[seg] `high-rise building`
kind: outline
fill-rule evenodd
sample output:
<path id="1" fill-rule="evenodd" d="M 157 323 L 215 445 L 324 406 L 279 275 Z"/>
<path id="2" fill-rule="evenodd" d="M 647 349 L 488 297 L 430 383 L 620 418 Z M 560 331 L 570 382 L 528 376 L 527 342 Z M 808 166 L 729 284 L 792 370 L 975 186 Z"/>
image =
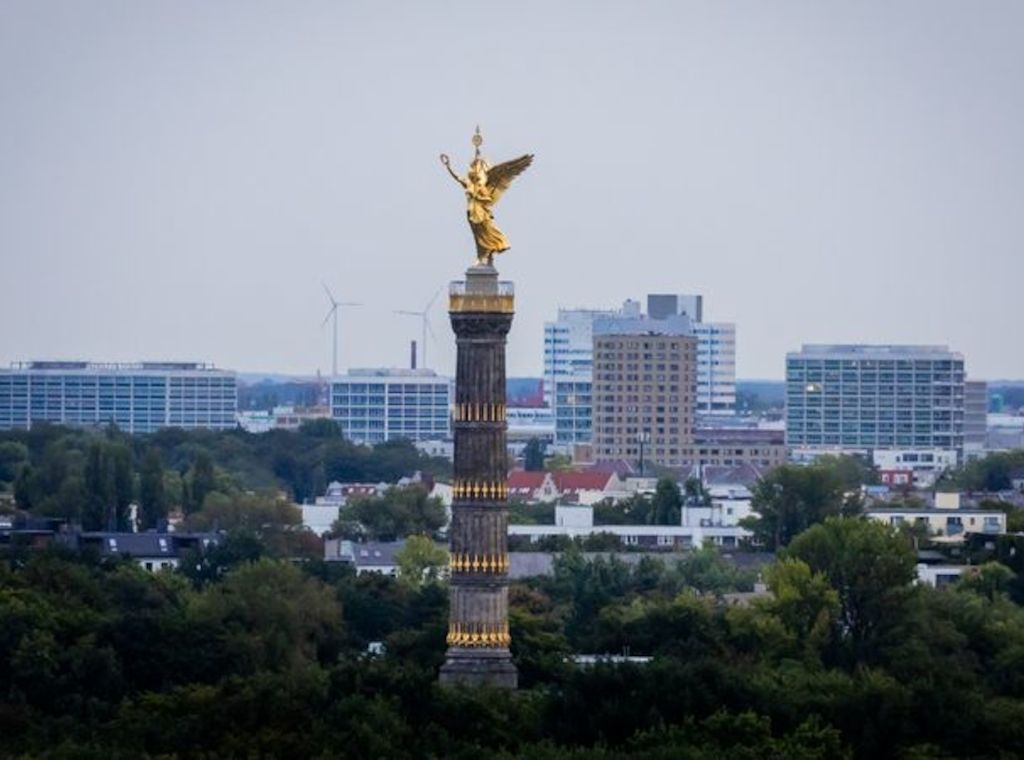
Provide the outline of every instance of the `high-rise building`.
<path id="1" fill-rule="evenodd" d="M 965 381 L 964 390 L 964 451 L 977 455 L 985 448 L 987 436 L 988 388 L 986 381 Z"/>
<path id="2" fill-rule="evenodd" d="M 736 402 L 735 325 L 731 323 L 694 323 L 693 329 L 698 341 L 695 409 L 698 416 L 710 418 L 735 415 Z"/>
<path id="3" fill-rule="evenodd" d="M 331 382 L 331 417 L 337 421 L 345 437 L 355 442 L 373 444 L 398 439 L 417 441 L 451 438 L 451 419 L 452 379 L 438 375 L 430 369 L 379 369 L 353 369 L 349 373 L 335 377 Z"/>
<path id="4" fill-rule="evenodd" d="M 553 406 L 555 417 L 555 444 L 564 447 L 570 447 L 576 444 L 591 443 L 593 434 L 592 379 L 590 374 L 556 380 L 554 388 Z"/>
<path id="5" fill-rule="evenodd" d="M 559 309 L 557 321 L 544 323 L 544 402 L 554 407 L 554 389 L 559 381 L 590 377 L 593 363 L 593 324 L 596 319 L 623 316 L 620 310 Z"/>
<path id="6" fill-rule="evenodd" d="M 692 333 L 689 319 L 684 315 L 660 320 L 634 319 L 609 319 L 595 323 L 592 399 L 593 403 L 593 454 L 598 459 L 620 459 L 655 462 L 663 466 L 680 467 L 688 460 L 694 439 L 695 417 L 694 413 L 697 357 L 697 339 Z"/>
<path id="7" fill-rule="evenodd" d="M 681 314 L 686 314 L 692 322 L 698 323 L 703 321 L 703 295 L 665 294 L 647 294 L 647 314 L 650 319 L 662 319 Z"/>
<path id="8" fill-rule="evenodd" d="M 794 454 L 844 450 L 866 452 L 878 449 L 940 449 L 962 451 L 964 440 L 964 358 L 944 346 L 852 345 L 805 345 L 801 351 L 787 354 L 786 373 L 786 443 Z"/>
<path id="9" fill-rule="evenodd" d="M 91 427 L 113 424 L 129 433 L 149 433 L 165 427 L 227 429 L 236 427 L 237 397 L 237 380 L 234 372 L 217 369 L 207 364 L 188 362 L 95 363 L 79 361 L 32 361 L 13 364 L 10 369 L 0 369 L 0 429 L 29 428 L 37 422 Z"/>
<path id="10" fill-rule="evenodd" d="M 736 402 L 735 327 L 733 323 L 703 322 L 703 297 L 698 295 L 652 294 L 647 296 L 647 315 L 643 316 L 638 301 L 628 300 L 619 310 L 559 310 L 557 321 L 545 323 L 545 365 L 544 387 L 545 402 L 553 407 L 558 418 L 556 386 L 563 381 L 572 383 L 589 382 L 592 378 L 593 351 L 592 340 L 594 322 L 615 319 L 659 321 L 681 316 L 687 316 L 691 332 L 698 340 L 695 410 L 700 417 L 734 416 Z"/>

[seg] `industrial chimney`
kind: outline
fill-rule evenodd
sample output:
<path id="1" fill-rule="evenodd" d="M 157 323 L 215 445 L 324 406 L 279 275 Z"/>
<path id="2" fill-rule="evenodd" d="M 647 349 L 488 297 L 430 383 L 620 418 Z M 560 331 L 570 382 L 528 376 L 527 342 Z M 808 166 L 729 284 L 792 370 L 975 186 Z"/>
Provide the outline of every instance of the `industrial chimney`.
<path id="1" fill-rule="evenodd" d="M 410 366 L 414 371 L 417 367 L 417 345 L 415 340 L 412 340 L 410 350 Z"/>

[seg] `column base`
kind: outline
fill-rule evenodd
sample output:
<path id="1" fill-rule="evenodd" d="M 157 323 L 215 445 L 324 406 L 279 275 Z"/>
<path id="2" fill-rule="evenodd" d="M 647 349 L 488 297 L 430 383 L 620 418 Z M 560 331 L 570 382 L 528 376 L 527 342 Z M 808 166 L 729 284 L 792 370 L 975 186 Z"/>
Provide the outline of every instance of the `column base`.
<path id="1" fill-rule="evenodd" d="M 506 648 L 484 648 L 450 647 L 447 652 L 446 661 L 440 671 L 440 680 L 442 684 L 472 687 L 485 687 L 507 689 L 516 689 L 518 681 L 517 671 L 512 661 L 510 651 Z"/>

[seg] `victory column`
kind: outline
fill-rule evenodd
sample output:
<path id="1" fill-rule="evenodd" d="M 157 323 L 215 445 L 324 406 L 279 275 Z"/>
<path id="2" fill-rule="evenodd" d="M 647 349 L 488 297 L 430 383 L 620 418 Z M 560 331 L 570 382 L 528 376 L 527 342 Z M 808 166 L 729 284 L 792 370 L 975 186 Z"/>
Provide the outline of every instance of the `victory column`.
<path id="1" fill-rule="evenodd" d="M 451 283 L 449 309 L 452 326 L 458 340 L 454 418 L 453 504 L 450 531 L 450 609 L 446 659 L 439 676 L 443 683 L 516 688 L 518 676 L 509 651 L 508 590 L 505 342 L 514 315 L 514 296 L 512 282 L 499 282 L 492 258 L 510 247 L 508 240 L 494 223 L 492 208 L 513 180 L 533 162 L 530 154 L 492 167 L 480 153 L 482 138 L 478 128 L 473 138 L 476 153 L 464 178 L 453 172 L 447 154 L 440 157 L 449 174 L 464 188 L 467 200 L 467 217 L 475 240 L 477 260 L 467 271 L 465 280 Z"/>

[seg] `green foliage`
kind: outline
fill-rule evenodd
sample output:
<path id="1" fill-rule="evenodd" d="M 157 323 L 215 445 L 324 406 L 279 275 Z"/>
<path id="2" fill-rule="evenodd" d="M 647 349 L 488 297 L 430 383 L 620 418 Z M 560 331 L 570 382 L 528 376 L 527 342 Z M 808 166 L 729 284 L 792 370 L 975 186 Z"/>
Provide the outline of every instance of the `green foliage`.
<path id="1" fill-rule="evenodd" d="M 877 469 L 871 463 L 861 456 L 848 454 L 824 455 L 817 458 L 815 464 L 820 467 L 832 470 L 839 479 L 843 489 L 848 491 L 858 489 L 863 485 L 877 485 L 879 481 Z"/>
<path id="2" fill-rule="evenodd" d="M 530 472 L 539 472 L 544 471 L 545 453 L 545 448 L 543 443 L 537 438 L 531 438 L 527 443 L 523 451 L 524 469 Z"/>
<path id="3" fill-rule="evenodd" d="M 652 524 L 661 525 L 680 525 L 682 498 L 678 484 L 673 478 L 660 478 L 657 482 L 656 491 L 652 500 L 650 516 Z"/>
<path id="4" fill-rule="evenodd" d="M 546 459 L 544 466 L 545 470 L 553 472 L 568 470 L 572 469 L 574 465 L 570 456 L 563 454 L 555 454 Z"/>
<path id="5" fill-rule="evenodd" d="M 776 616 L 795 639 L 801 650 L 811 662 L 819 656 L 836 622 L 840 606 L 839 594 L 830 584 L 828 579 L 823 572 L 813 572 L 808 564 L 797 558 L 783 558 L 770 568 L 766 577 L 767 584 L 773 596 L 764 606 L 767 611 Z"/>
<path id="6" fill-rule="evenodd" d="M 132 454 L 127 445 L 119 442 L 96 441 L 90 446 L 84 470 L 84 506 L 81 520 L 86 530 L 116 530 L 123 531 L 130 530 L 128 508 L 133 497 Z"/>
<path id="7" fill-rule="evenodd" d="M 437 582 L 448 563 L 448 552 L 427 535 L 412 535 L 407 538 L 404 545 L 395 557 L 401 582 L 417 587 L 425 583 Z"/>
<path id="8" fill-rule="evenodd" d="M 1010 594 L 1016 575 L 1012 570 L 999 562 L 991 561 L 982 565 L 975 570 L 964 575 L 957 584 L 958 589 L 975 593 L 984 596 L 992 601 L 1001 596 Z"/>
<path id="9" fill-rule="evenodd" d="M 292 563 L 263 559 L 254 563 L 243 565 L 228 573 L 222 582 L 202 591 L 192 602 L 187 613 L 195 626 L 201 630 L 219 630 L 224 649 L 221 655 L 231 658 L 225 667 L 232 672 L 253 673 L 262 670 L 287 670 L 318 662 L 329 662 L 339 649 L 342 630 L 342 616 L 335 596 L 318 582 L 305 576 Z"/>
<path id="10" fill-rule="evenodd" d="M 141 530 L 155 529 L 161 521 L 166 519 L 168 510 L 163 466 L 158 449 L 151 448 L 146 451 L 141 465 L 139 495 L 140 506 L 139 519 Z"/>
<path id="11" fill-rule="evenodd" d="M 29 449 L 23 444 L 16 441 L 2 441 L 0 445 L 0 487 L 4 490 L 12 486 L 22 468 L 29 464 Z"/>
<path id="12" fill-rule="evenodd" d="M 193 464 L 189 476 L 188 499 L 184 505 L 186 514 L 190 514 L 198 511 L 204 507 L 207 496 L 213 493 L 217 485 L 213 462 L 208 452 L 200 451 Z"/>
<path id="13" fill-rule="evenodd" d="M 954 480 L 962 488 L 969 491 L 999 491 L 1011 489 L 1011 474 L 1024 469 L 1024 448 L 1007 452 L 996 452 L 981 458 L 971 460 L 955 474 Z"/>
<path id="14" fill-rule="evenodd" d="M 103 527 L 128 517 L 118 513 L 120 503 L 112 491 L 128 492 L 126 481 L 139 482 L 140 516 L 145 525 L 160 518 L 148 513 L 142 489 L 145 474 L 147 497 L 157 496 L 156 458 L 163 468 L 164 507 L 156 497 L 156 515 L 179 508 L 188 513 L 198 512 L 209 493 L 230 494 L 241 491 L 281 490 L 298 503 L 321 495 L 328 481 L 392 482 L 420 471 L 436 476 L 446 476 L 451 470 L 448 462 L 423 455 L 409 441 L 393 441 L 370 448 L 343 440 L 334 421 L 320 420 L 306 424 L 297 432 L 279 430 L 253 436 L 240 430 L 221 431 L 166 429 L 148 435 L 128 436 L 113 428 L 100 431 L 39 424 L 28 431 L 0 431 L 0 491 L 13 490 L 18 506 L 35 514 L 83 519 Z M 117 487 L 109 483 L 120 478 Z"/>
<path id="15" fill-rule="evenodd" d="M 434 535 L 446 522 L 445 508 L 439 498 L 429 496 L 424 488 L 417 486 L 400 488 L 396 487 L 388 488 L 383 494 L 354 500 L 341 509 L 339 518 L 332 527 L 332 533 L 345 539 L 391 541 L 413 534 Z"/>
<path id="16" fill-rule="evenodd" d="M 508 518 L 510 524 L 544 524 L 549 525 L 554 524 L 555 514 L 555 504 L 550 502 L 531 503 L 515 500 L 508 503 Z"/>
<path id="17" fill-rule="evenodd" d="M 1002 511 L 1007 517 L 1007 533 L 1017 533 L 1024 532 L 1024 510 L 1012 503 L 996 499 L 984 499 L 979 504 L 979 509 Z"/>
<path id="18" fill-rule="evenodd" d="M 573 548 L 556 560 L 554 574 L 515 582 L 509 590 L 512 649 L 522 684 L 517 694 L 441 687 L 436 672 L 444 657 L 448 590 L 442 582 L 411 583 L 321 562 L 292 563 L 269 559 L 275 548 L 254 532 L 240 529 L 176 573 L 147 574 L 130 561 L 100 561 L 55 550 L 0 553 L 0 756 L 25 758 L 196 757 L 504 758 L 649 760 L 1024 757 L 1024 610 L 1007 595 L 1017 581 L 1004 565 L 985 565 L 951 591 L 912 586 L 913 556 L 903 538 L 878 523 L 832 518 L 798 536 L 765 575 L 771 594 L 744 605 L 727 603 L 721 594 L 749 587 L 753 578 L 710 549 L 629 563 L 614 557 L 588 557 Z M 572 653 L 623 652 L 654 655 L 648 664 L 573 665 Z M 1017 563 L 1023 552 L 1010 536 L 997 543 L 996 558 Z M 369 642 L 385 642 L 385 655 L 367 654 Z"/>
<path id="19" fill-rule="evenodd" d="M 754 488 L 752 506 L 759 516 L 748 518 L 743 524 L 754 532 L 755 540 L 770 550 L 784 547 L 799 533 L 831 516 L 856 511 L 858 504 L 844 499 L 845 486 L 837 460 L 824 458 L 825 462 L 808 466 L 786 465 L 775 468 L 759 481 Z"/>
<path id="20" fill-rule="evenodd" d="M 653 513 L 651 499 L 641 494 L 636 494 L 628 498 L 617 501 L 606 499 L 594 505 L 594 525 L 640 525 L 651 524 Z"/>
<path id="21" fill-rule="evenodd" d="M 301 525 L 301 511 L 290 502 L 277 494 L 269 493 L 236 493 L 229 496 L 213 490 L 205 499 L 202 509 L 189 515 L 186 521 L 186 528 L 193 531 L 242 530 L 257 533 L 267 528 L 279 529 Z"/>
<path id="22" fill-rule="evenodd" d="M 844 644 L 847 655 L 859 662 L 870 660 L 876 653 L 876 646 L 888 627 L 896 621 L 910 593 L 910 584 L 915 577 L 916 555 L 906 538 L 891 528 L 875 521 L 851 518 L 830 518 L 823 523 L 812 527 L 795 539 L 787 548 L 787 556 L 804 561 L 811 572 L 823 574 L 838 594 L 839 616 L 835 630 L 836 640 Z"/>

